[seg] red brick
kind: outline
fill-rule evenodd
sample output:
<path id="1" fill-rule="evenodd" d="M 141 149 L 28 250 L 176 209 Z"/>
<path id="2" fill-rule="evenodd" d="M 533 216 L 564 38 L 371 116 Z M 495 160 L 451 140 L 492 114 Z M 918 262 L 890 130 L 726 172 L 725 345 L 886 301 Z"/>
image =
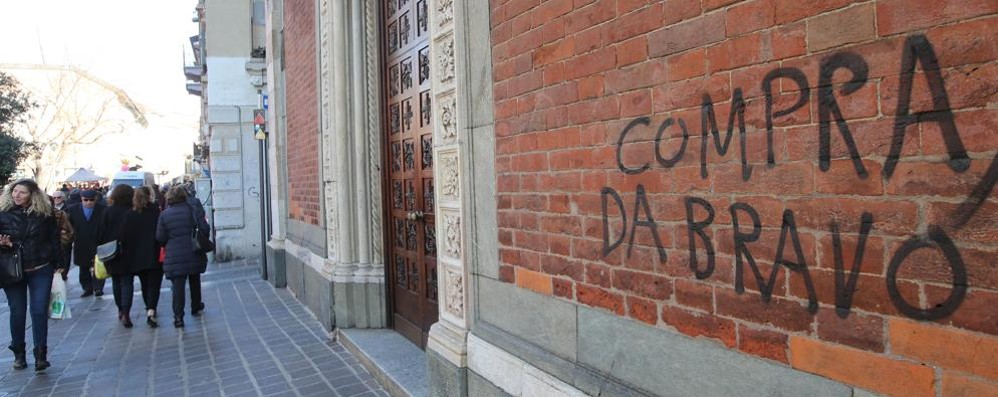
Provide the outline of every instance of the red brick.
<path id="1" fill-rule="evenodd" d="M 545 0 L 535 9 L 530 14 L 532 17 L 532 26 L 537 27 L 549 23 L 559 17 L 573 10 L 573 4 L 572 0 Z"/>
<path id="2" fill-rule="evenodd" d="M 797 21 L 832 10 L 840 8 L 861 0 L 812 0 L 808 1 L 788 0 L 775 0 L 776 18 L 776 24 L 782 24 Z"/>
<path id="3" fill-rule="evenodd" d="M 652 299 L 659 300 L 667 300 L 672 294 L 672 284 L 668 278 L 651 274 L 620 269 L 615 269 L 613 272 L 613 288 Z"/>
<path id="4" fill-rule="evenodd" d="M 750 0 L 738 4 L 725 10 L 725 29 L 728 37 L 734 37 L 743 34 L 771 27 L 775 22 L 775 9 L 773 0 Z"/>
<path id="5" fill-rule="evenodd" d="M 732 347 L 736 346 L 736 324 L 730 320 L 688 311 L 673 306 L 663 305 L 661 316 L 663 321 L 667 324 L 675 328 L 680 332 L 687 335 L 695 337 L 701 336 L 716 339 L 721 343 L 728 347 Z"/>
<path id="6" fill-rule="evenodd" d="M 508 283 L 515 283 L 515 267 L 508 265 L 500 265 L 499 272 L 499 280 Z"/>
<path id="7" fill-rule="evenodd" d="M 553 295 L 551 277 L 548 275 L 517 267 L 515 270 L 516 276 L 516 285 L 519 287 L 529 289 L 536 292 L 547 295 Z"/>
<path id="8" fill-rule="evenodd" d="M 684 53 L 671 56 L 668 59 L 668 80 L 673 81 L 684 80 L 695 77 L 703 76 L 706 69 L 706 51 L 703 49 L 695 49 Z"/>
<path id="9" fill-rule="evenodd" d="M 647 49 L 647 36 L 639 36 L 621 43 L 618 45 L 617 52 L 617 67 L 629 65 L 646 60 L 648 58 Z"/>
<path id="10" fill-rule="evenodd" d="M 857 175 L 857 171 L 852 160 L 835 160 L 830 162 L 829 171 L 817 171 L 815 185 L 817 193 L 844 195 L 881 196 L 884 191 L 884 184 L 882 176 L 882 166 L 878 162 L 867 160 L 860 161 L 868 174 L 867 178 L 862 178 Z"/>
<path id="11" fill-rule="evenodd" d="M 613 69 L 616 64 L 615 47 L 605 47 L 592 52 L 570 58 L 566 60 L 566 79 L 575 79 L 591 75 Z"/>
<path id="12" fill-rule="evenodd" d="M 726 6 L 737 2 L 742 0 L 702 0 L 703 8 L 705 12 Z"/>
<path id="13" fill-rule="evenodd" d="M 624 300 L 622 295 L 600 288 L 584 284 L 576 284 L 577 294 L 577 298 L 580 303 L 591 306 L 608 310 L 616 314 L 621 316 L 625 314 L 624 307 Z"/>
<path id="14" fill-rule="evenodd" d="M 882 275 L 886 266 L 884 262 L 884 243 L 883 238 L 875 236 L 867 236 L 859 272 L 874 275 Z M 848 229 L 839 227 L 842 260 L 844 271 L 848 274 L 852 269 L 855 258 L 859 236 L 859 229 Z M 819 268 L 835 270 L 833 236 L 829 233 L 818 239 Z"/>
<path id="15" fill-rule="evenodd" d="M 574 259 L 556 255 L 541 255 L 541 269 L 544 273 L 555 276 L 565 276 L 577 281 L 584 281 L 584 267 L 580 262 Z"/>
<path id="16" fill-rule="evenodd" d="M 950 109 L 956 110 L 985 107 L 998 100 L 998 82 L 995 78 L 998 74 L 998 64 L 990 63 L 979 66 L 963 66 L 942 70 L 942 79 L 945 83 Z M 917 113 L 937 110 L 935 99 L 930 93 L 927 81 L 924 73 L 916 72 L 913 78 L 910 113 Z M 885 114 L 896 114 L 899 86 L 899 76 L 888 76 L 882 80 L 880 87 L 881 93 L 881 107 Z M 936 123 L 928 122 L 921 125 L 931 125 Z"/>
<path id="17" fill-rule="evenodd" d="M 954 113 L 955 121 L 962 143 L 968 152 L 986 152 L 998 149 L 998 140 L 995 140 L 992 134 L 995 125 L 998 125 L 998 109 L 981 109 L 977 110 Z M 928 155 L 940 155 L 949 153 L 944 142 L 944 136 L 941 132 L 938 123 L 923 123 L 921 127 L 921 137 L 922 153 Z M 909 140 L 905 146 L 913 146 Z M 984 160 L 974 160 L 975 162 Z"/>
<path id="18" fill-rule="evenodd" d="M 649 33 L 649 56 L 656 57 L 670 55 L 717 42 L 724 39 L 724 13 L 713 13 L 696 18 L 674 25 Z"/>
<path id="19" fill-rule="evenodd" d="M 957 173 L 950 169 L 946 163 L 912 162 L 899 162 L 892 176 L 887 185 L 887 193 L 896 196 L 926 196 L 963 197 L 969 195 L 982 180 L 990 162 L 983 161 L 973 161 L 969 170 Z"/>
<path id="20" fill-rule="evenodd" d="M 621 109 L 620 111 L 621 117 L 631 117 L 650 114 L 651 112 L 651 89 L 644 89 L 629 92 L 621 95 L 620 100 Z"/>
<path id="21" fill-rule="evenodd" d="M 998 12 L 998 3 L 992 0 L 950 0 L 943 2 L 935 0 L 883 0 L 877 2 L 877 23 L 878 33 L 883 36 L 915 30 L 944 24 L 949 22 Z"/>
<path id="22" fill-rule="evenodd" d="M 729 74 L 716 74 L 702 78 L 696 78 L 679 82 L 657 85 L 653 87 L 653 111 L 659 113 L 697 106 L 701 105 L 702 94 L 708 93 L 714 98 L 730 98 L 731 92 Z M 695 131 L 696 125 L 694 120 L 687 120 L 687 125 Z M 697 143 L 691 137 L 690 144 Z M 691 135 L 696 135 L 691 130 Z"/>
<path id="23" fill-rule="evenodd" d="M 535 68 L 563 60 L 575 55 L 575 42 L 573 37 L 567 37 L 564 39 L 542 46 L 533 52 L 533 64 Z"/>
<path id="24" fill-rule="evenodd" d="M 886 281 L 884 277 L 861 274 L 857 277 L 857 282 L 850 308 L 897 316 L 902 315 L 892 302 L 886 287 Z M 835 279 L 834 272 L 818 269 L 808 269 L 820 304 L 834 307 L 837 305 Z M 908 301 L 917 303 L 919 294 L 919 285 L 899 279 L 898 286 L 901 296 Z M 807 299 L 807 293 L 802 277 L 791 277 L 790 295 L 802 299 Z M 846 278 L 850 270 L 845 270 Z"/>
<path id="25" fill-rule="evenodd" d="M 568 299 L 574 299 L 574 283 L 569 280 L 558 278 L 552 278 L 553 290 L 553 296 L 560 297 Z"/>
<path id="26" fill-rule="evenodd" d="M 860 42 L 876 38 L 875 15 L 874 5 L 871 3 L 859 5 L 839 11 L 822 15 L 809 20 L 807 26 L 808 50 L 813 51 L 819 51 L 846 44 Z"/>
<path id="27" fill-rule="evenodd" d="M 790 25 L 782 26 L 772 31 L 770 38 L 772 53 L 772 59 L 775 60 L 793 57 L 805 54 L 807 50 L 806 31 L 806 26 L 803 22 Z M 793 1 L 794 4 L 809 4 L 809 2 Z"/>
<path id="28" fill-rule="evenodd" d="M 992 61 L 998 57 L 998 29 L 994 28 L 998 21 L 998 17 L 991 17 L 983 19 L 957 23 L 957 24 L 932 28 L 926 32 L 926 36 L 932 44 L 939 60 L 940 67 L 948 67 Z"/>
<path id="29" fill-rule="evenodd" d="M 768 56 L 763 46 L 763 36 L 760 32 L 748 35 L 729 39 L 717 45 L 709 47 L 707 49 L 708 68 L 710 73 L 714 73 L 722 71 L 755 64 L 768 60 Z"/>
<path id="30" fill-rule="evenodd" d="M 566 32 L 570 34 L 584 30 L 610 20 L 617 16 L 616 11 L 615 2 L 609 1 L 596 1 L 582 8 L 577 8 L 566 16 Z"/>
<path id="31" fill-rule="evenodd" d="M 738 326 L 739 342 L 738 349 L 744 352 L 761 357 L 781 362 L 785 364 L 789 364 L 787 353 L 789 345 L 789 339 L 787 334 L 763 329 L 752 328 L 740 323 Z"/>
<path id="32" fill-rule="evenodd" d="M 648 324 L 655 325 L 658 321 L 658 309 L 656 303 L 650 300 L 638 298 L 633 296 L 628 296 L 626 300 L 628 308 L 628 316 Z"/>
<path id="33" fill-rule="evenodd" d="M 772 297 L 770 302 L 763 302 L 759 294 L 748 292 L 739 295 L 733 290 L 717 288 L 715 292 L 717 309 L 718 314 L 735 318 L 759 324 L 769 325 L 790 331 L 804 332 L 809 330 L 813 321 L 812 315 L 808 313 L 805 305 L 779 297 Z"/>
<path id="34" fill-rule="evenodd" d="M 684 306 L 702 310 L 708 312 L 713 312 L 713 287 L 704 283 L 691 280 L 677 279 L 674 284 L 675 292 L 676 302 Z"/>
<path id="35" fill-rule="evenodd" d="M 604 46 L 608 45 L 640 35 L 647 33 L 662 26 L 663 20 L 663 8 L 661 3 L 656 3 L 636 11 L 618 17 L 609 24 L 603 43 Z"/>
<path id="36" fill-rule="evenodd" d="M 998 240 L 998 217 L 994 216 L 998 210 L 998 202 L 986 201 L 963 226 L 954 230 L 961 218 L 958 204 L 954 203 L 934 202 L 930 203 L 926 211 L 926 219 L 928 224 L 947 226 L 947 232 L 950 238 L 956 241 L 966 241 L 991 244 Z"/>
<path id="37" fill-rule="evenodd" d="M 788 201 L 788 208 L 794 211 L 795 218 L 798 227 L 822 230 L 829 230 L 829 223 L 836 222 L 841 230 L 859 231 L 863 211 L 873 214 L 873 233 L 877 235 L 887 233 L 901 235 L 914 233 L 918 218 L 918 205 L 907 200 L 897 201 L 871 201 L 844 197 L 842 198 L 818 198 Z"/>
<path id="38" fill-rule="evenodd" d="M 606 72 L 605 81 L 605 93 L 618 93 L 640 88 L 645 88 L 653 86 L 666 81 L 666 63 L 661 59 L 653 59 L 625 68 L 620 68 Z"/>
<path id="39" fill-rule="evenodd" d="M 879 393 L 892 395 L 915 396 L 935 396 L 934 381 L 935 375 L 932 368 L 905 361 L 892 359 L 881 355 L 825 343 L 799 336 L 790 336 L 790 361 L 793 368 L 813 373 Z"/>
<path id="40" fill-rule="evenodd" d="M 998 293 L 986 290 L 969 290 L 960 305 L 951 316 L 935 321 L 941 324 L 950 325 L 968 330 L 986 333 L 992 335 L 998 335 L 998 311 L 993 309 L 998 306 Z M 951 286 L 941 287 L 933 285 L 925 285 L 926 298 L 930 308 L 942 302 L 951 294 Z M 917 300 L 908 299 L 907 302 L 917 302 Z"/>
<path id="41" fill-rule="evenodd" d="M 605 288 L 610 288 L 612 284 L 610 267 L 605 265 L 593 264 L 587 264 L 585 267 L 585 282 L 597 286 Z"/>
<path id="42" fill-rule="evenodd" d="M 761 193 L 780 192 L 786 195 L 804 195 L 813 193 L 815 185 L 814 164 L 810 162 L 783 163 L 775 167 L 753 167 L 750 183 L 743 182 L 741 164 L 726 164 L 714 166 L 712 172 L 715 191 L 719 193 Z M 732 145 L 729 149 L 728 156 L 741 156 L 734 145 L 737 138 L 733 138 Z M 708 151 L 715 150 L 708 146 Z"/>
<path id="43" fill-rule="evenodd" d="M 881 317 L 863 315 L 858 313 L 849 313 L 846 318 L 840 318 L 834 309 L 821 309 L 817 315 L 817 334 L 823 340 L 842 344 L 865 350 L 877 352 L 884 352 L 885 341 L 884 322 Z"/>
<path id="44" fill-rule="evenodd" d="M 663 26 L 667 26 L 688 19 L 701 15 L 702 9 L 700 0 L 663 0 L 664 8 L 663 6 L 664 12 Z"/>

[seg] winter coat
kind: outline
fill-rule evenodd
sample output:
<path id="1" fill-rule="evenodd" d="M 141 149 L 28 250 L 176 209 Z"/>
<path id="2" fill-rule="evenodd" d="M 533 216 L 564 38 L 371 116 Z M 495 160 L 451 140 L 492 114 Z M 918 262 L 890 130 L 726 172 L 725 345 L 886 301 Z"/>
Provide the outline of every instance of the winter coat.
<path id="1" fill-rule="evenodd" d="M 69 248 L 73 241 L 75 232 L 67 214 L 62 210 L 57 209 L 53 212 L 60 229 L 60 242 L 63 249 Z"/>
<path id="2" fill-rule="evenodd" d="M 70 207 L 67 212 L 75 232 L 73 253 L 75 263 L 80 266 L 87 267 L 92 266 L 96 252 L 98 227 L 103 217 L 107 207 L 99 204 L 94 207 L 90 220 L 87 220 L 84 214 L 82 204 L 78 204 Z"/>
<path id="3" fill-rule="evenodd" d="M 193 222 L 196 220 L 202 230 L 208 230 L 209 226 L 204 218 L 196 216 L 197 211 L 185 202 L 170 205 L 160 216 L 157 228 L 156 237 L 161 244 L 165 244 L 166 249 L 163 269 L 167 278 L 204 273 L 207 266 L 207 254 L 194 252 L 192 242 Z"/>
<path id="4" fill-rule="evenodd" d="M 136 273 L 142 271 L 161 267 L 158 258 L 161 245 L 156 239 L 156 230 L 160 212 L 155 204 L 151 203 L 139 213 L 131 209 L 126 216 L 122 241 L 124 260 L 128 263 L 132 271 Z"/>
<path id="5" fill-rule="evenodd" d="M 0 198 L 0 234 L 9 235 L 15 247 L 21 245 L 22 263 L 24 269 L 29 269 L 50 263 L 57 269 L 62 268 L 60 238 L 61 230 L 55 219 L 48 197 L 43 194 L 34 194 L 31 198 L 32 205 L 28 208 L 23 208 L 15 205 L 8 189 L 5 189 L 4 193 Z M 14 247 L 1 247 L 2 254 L 13 254 Z"/>
<path id="6" fill-rule="evenodd" d="M 118 241 L 120 245 L 124 238 L 124 227 L 127 214 L 130 210 L 128 203 L 123 203 L 107 207 L 98 227 L 98 237 L 97 241 L 98 245 L 113 241 Z M 113 259 L 104 262 L 108 274 L 114 276 L 132 274 L 131 265 L 125 258 L 128 256 L 126 252 L 129 248 L 121 244 L 119 254 Z"/>

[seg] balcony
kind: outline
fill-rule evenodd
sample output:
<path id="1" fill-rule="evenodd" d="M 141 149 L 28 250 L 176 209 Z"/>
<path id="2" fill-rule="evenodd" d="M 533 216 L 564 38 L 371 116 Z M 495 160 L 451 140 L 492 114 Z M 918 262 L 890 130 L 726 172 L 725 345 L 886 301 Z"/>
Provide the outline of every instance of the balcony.
<path id="1" fill-rule="evenodd" d="M 184 66 L 184 73 L 187 79 L 195 82 L 199 82 L 202 80 L 203 72 L 203 68 L 200 66 Z"/>
<path id="2" fill-rule="evenodd" d="M 188 82 L 186 85 L 187 92 L 191 95 L 201 96 L 202 94 L 202 84 L 198 82 Z"/>

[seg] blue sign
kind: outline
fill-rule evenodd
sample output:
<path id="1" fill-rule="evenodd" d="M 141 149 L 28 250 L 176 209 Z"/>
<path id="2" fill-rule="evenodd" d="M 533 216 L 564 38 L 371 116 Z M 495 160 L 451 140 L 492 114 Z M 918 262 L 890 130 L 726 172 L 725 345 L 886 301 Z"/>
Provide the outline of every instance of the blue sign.
<path id="1" fill-rule="evenodd" d="M 269 96 L 267 95 L 263 95 L 263 109 L 265 110 L 269 109 Z"/>

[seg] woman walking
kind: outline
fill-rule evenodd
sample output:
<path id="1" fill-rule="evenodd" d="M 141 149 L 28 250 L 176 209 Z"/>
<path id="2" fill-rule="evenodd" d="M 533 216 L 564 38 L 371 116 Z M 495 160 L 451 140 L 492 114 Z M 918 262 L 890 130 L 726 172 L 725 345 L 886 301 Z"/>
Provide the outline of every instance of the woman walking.
<path id="1" fill-rule="evenodd" d="M 195 215 L 196 211 L 187 201 L 187 193 L 183 186 L 175 186 L 168 191 L 166 199 L 169 206 L 160 216 L 157 228 L 157 240 L 166 246 L 163 267 L 166 278 L 170 279 L 173 299 L 174 327 L 184 327 L 185 283 L 190 281 L 191 303 L 191 315 L 197 315 L 205 308 L 201 298 L 200 274 L 206 272 L 207 258 L 205 252 L 197 252 L 193 249 L 192 234 L 195 224 L 202 230 L 207 230 L 209 227 L 204 217 Z"/>
<path id="2" fill-rule="evenodd" d="M 109 204 L 99 228 L 98 244 L 103 244 L 114 241 L 119 242 L 119 252 L 114 258 L 105 262 L 105 267 L 112 280 L 113 297 L 118 308 L 118 319 L 126 329 L 133 326 L 130 315 L 134 291 L 134 275 L 130 258 L 130 253 L 135 247 L 126 244 L 125 227 L 126 218 L 133 205 L 134 189 L 128 185 L 122 184 L 114 187 L 109 198 Z"/>
<path id="3" fill-rule="evenodd" d="M 124 228 L 123 245 L 127 247 L 125 260 L 129 263 L 133 272 L 138 276 L 141 286 L 143 300 L 146 308 L 146 322 L 151 327 L 158 327 L 156 312 L 159 300 L 163 276 L 163 271 L 159 258 L 159 251 L 161 246 L 156 239 L 156 227 L 160 214 L 160 210 L 151 200 L 152 195 L 150 187 L 145 186 L 135 189 L 132 208 L 127 214 Z"/>
<path id="4" fill-rule="evenodd" d="M 10 312 L 10 324 L 11 342 L 9 349 L 13 351 L 15 356 L 13 368 L 17 370 L 27 368 L 25 335 L 26 319 L 30 303 L 30 310 L 34 348 L 35 370 L 40 371 L 50 367 L 47 357 L 48 308 L 51 287 L 55 273 L 66 273 L 61 258 L 60 235 L 61 231 L 56 222 L 50 200 L 33 180 L 21 179 L 7 186 L 0 197 L 0 255 L 11 255 L 19 247 L 21 254 L 21 263 L 24 277 L 20 282 L 4 286 Z"/>

